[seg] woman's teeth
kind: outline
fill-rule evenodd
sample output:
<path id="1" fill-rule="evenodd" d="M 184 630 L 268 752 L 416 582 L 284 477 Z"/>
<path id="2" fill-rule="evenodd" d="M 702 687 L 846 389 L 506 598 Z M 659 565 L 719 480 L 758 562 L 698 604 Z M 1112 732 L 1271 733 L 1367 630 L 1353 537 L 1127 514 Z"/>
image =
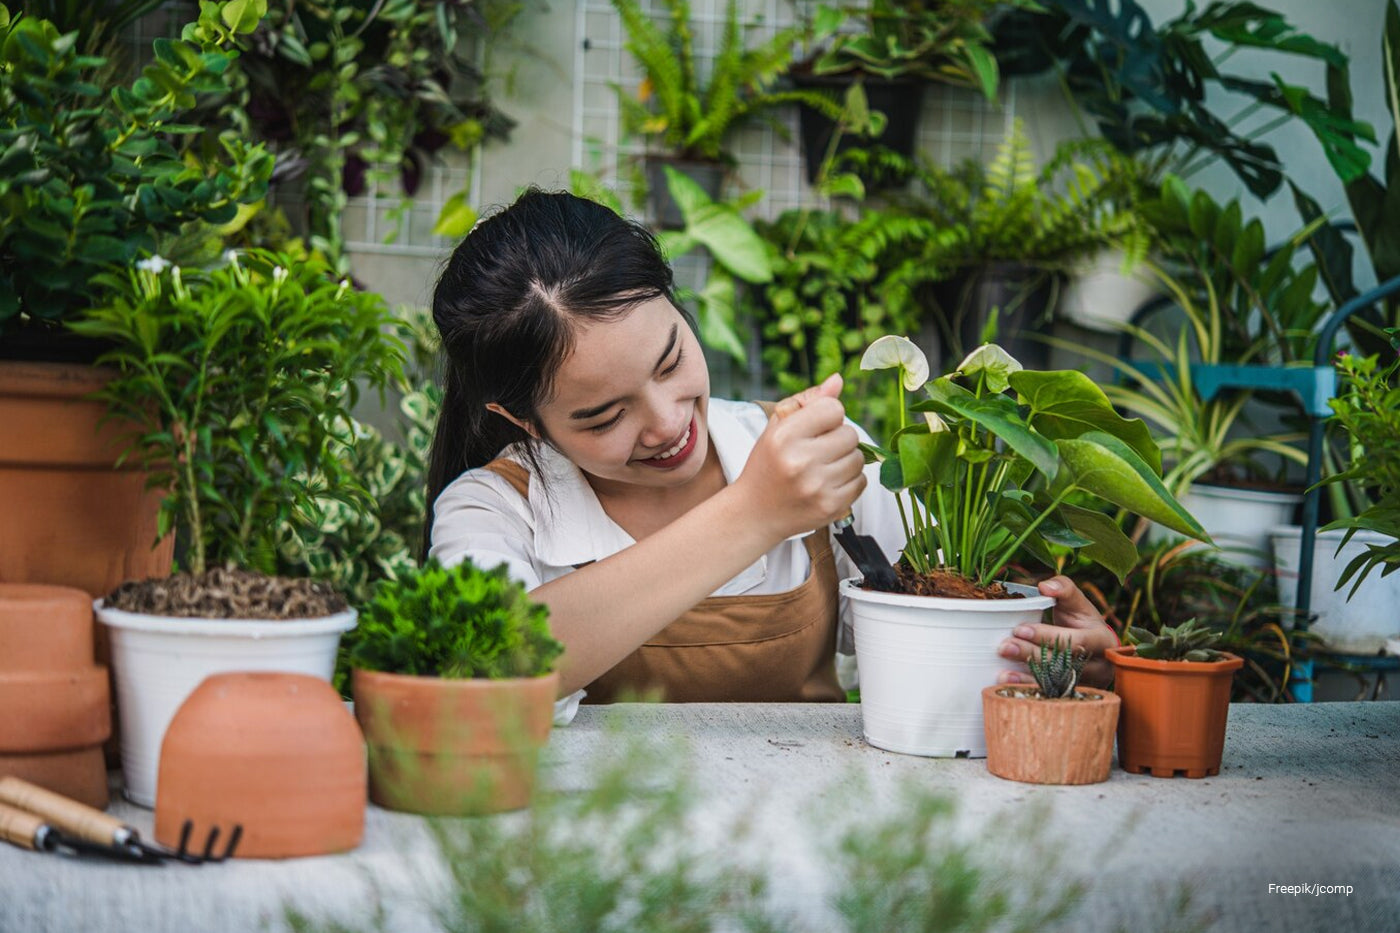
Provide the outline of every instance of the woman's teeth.
<path id="1" fill-rule="evenodd" d="M 652 458 L 654 460 L 662 460 L 671 458 L 680 452 L 689 442 L 691 435 L 691 430 L 688 428 L 685 434 L 679 442 L 672 448 Z"/>

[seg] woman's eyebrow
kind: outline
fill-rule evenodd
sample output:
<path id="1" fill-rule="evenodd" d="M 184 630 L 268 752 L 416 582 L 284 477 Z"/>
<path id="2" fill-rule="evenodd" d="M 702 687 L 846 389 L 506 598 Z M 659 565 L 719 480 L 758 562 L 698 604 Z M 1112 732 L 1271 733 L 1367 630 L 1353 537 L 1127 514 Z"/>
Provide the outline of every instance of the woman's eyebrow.
<path id="1" fill-rule="evenodd" d="M 595 406 L 573 410 L 568 416 L 570 420 L 586 420 L 596 417 L 624 400 L 623 398 L 616 398 Z M 673 323 L 666 346 L 655 365 L 654 370 L 659 370 L 665 364 L 677 342 L 679 332 L 678 324 Z"/>

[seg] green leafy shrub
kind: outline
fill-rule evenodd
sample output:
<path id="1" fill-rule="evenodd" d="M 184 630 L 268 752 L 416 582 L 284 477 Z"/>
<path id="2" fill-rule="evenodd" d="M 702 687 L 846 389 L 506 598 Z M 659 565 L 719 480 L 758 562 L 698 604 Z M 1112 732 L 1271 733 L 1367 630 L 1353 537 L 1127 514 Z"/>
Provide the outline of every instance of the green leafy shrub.
<path id="1" fill-rule="evenodd" d="M 491 678 L 532 677 L 547 674 L 564 647 L 549 634 L 547 607 L 530 600 L 522 584 L 509 578 L 504 565 L 486 571 L 466 560 L 448 569 L 435 559 L 429 559 L 420 569 L 377 585 L 374 597 L 362 610 L 358 627 L 349 638 L 348 656 L 352 667 L 410 675 L 452 678 Z"/>
<path id="2" fill-rule="evenodd" d="M 106 341 L 114 347 L 98 359 L 119 373 L 99 395 L 108 402 L 110 415 L 140 424 L 127 449 L 151 475 L 151 486 L 170 490 L 158 513 L 161 536 L 178 525 L 187 537 L 187 569 L 196 574 L 223 563 L 271 575 L 275 571 L 278 542 L 285 525 L 304 521 L 318 497 L 334 497 L 361 507 L 365 497 L 360 481 L 337 455 L 335 437 L 350 429 L 361 382 L 382 391 L 402 381 L 402 344 L 391 330 L 396 325 L 379 295 L 356 291 L 347 280 L 335 280 L 323 261 L 252 250 L 218 269 L 185 271 L 155 256 L 124 275 L 106 275 L 98 281 L 113 297 L 71 327 L 81 335 Z"/>
<path id="3" fill-rule="evenodd" d="M 153 60 L 129 87 L 101 88 L 92 80 L 107 64 L 103 58 L 78 53 L 78 33 L 61 34 L 51 22 L 0 8 L 0 266 L 0 335 L 23 329 L 51 332 L 102 297 L 104 286 L 95 279 L 103 271 L 126 267 L 192 222 L 218 224 L 233 220 L 240 206 L 263 197 L 273 157 L 232 130 L 218 135 L 208 156 L 177 151 L 173 141 L 202 131 L 182 122 L 202 98 L 224 91 L 223 78 L 237 54 L 232 47 L 236 35 L 251 32 L 266 7 L 265 0 L 203 4 L 198 22 L 186 26 L 180 39 L 155 39 Z"/>

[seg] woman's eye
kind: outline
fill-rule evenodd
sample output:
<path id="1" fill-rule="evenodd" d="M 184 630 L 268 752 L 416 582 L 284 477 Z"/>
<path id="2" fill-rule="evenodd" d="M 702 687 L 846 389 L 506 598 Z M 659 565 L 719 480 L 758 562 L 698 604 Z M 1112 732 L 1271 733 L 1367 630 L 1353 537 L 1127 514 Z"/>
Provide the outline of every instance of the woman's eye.
<path id="1" fill-rule="evenodd" d="M 665 376 L 671 374 L 679 368 L 683 359 L 683 348 L 678 348 L 676 360 L 662 371 L 661 375 Z"/>
<path id="2" fill-rule="evenodd" d="M 621 418 L 624 410 L 619 410 L 615 416 L 607 421 L 597 425 L 590 426 L 588 430 L 596 433 L 600 433 L 616 424 Z"/>

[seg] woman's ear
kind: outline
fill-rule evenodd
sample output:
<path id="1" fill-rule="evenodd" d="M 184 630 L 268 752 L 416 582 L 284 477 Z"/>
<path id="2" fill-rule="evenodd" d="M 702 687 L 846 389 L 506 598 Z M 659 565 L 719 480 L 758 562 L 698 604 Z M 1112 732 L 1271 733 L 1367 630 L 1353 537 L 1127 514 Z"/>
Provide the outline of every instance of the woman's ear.
<path id="1" fill-rule="evenodd" d="M 497 403 L 492 402 L 485 405 L 486 409 L 495 414 L 504 418 L 524 431 L 537 441 L 540 436 L 538 430 L 529 422 L 523 421 L 512 414 Z"/>

